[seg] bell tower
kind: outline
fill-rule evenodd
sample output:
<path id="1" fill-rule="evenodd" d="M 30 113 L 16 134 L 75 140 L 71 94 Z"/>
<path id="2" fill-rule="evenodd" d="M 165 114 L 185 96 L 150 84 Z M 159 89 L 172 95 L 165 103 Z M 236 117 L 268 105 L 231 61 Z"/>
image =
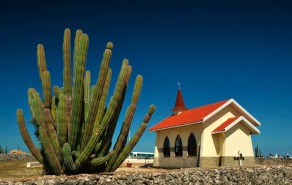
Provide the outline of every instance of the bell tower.
<path id="1" fill-rule="evenodd" d="M 174 109 L 173 107 L 172 111 L 176 116 L 176 114 L 180 114 L 182 112 L 189 109 L 185 106 L 181 90 L 180 89 L 180 85 L 181 85 L 178 81 L 178 90 L 176 99 Z"/>

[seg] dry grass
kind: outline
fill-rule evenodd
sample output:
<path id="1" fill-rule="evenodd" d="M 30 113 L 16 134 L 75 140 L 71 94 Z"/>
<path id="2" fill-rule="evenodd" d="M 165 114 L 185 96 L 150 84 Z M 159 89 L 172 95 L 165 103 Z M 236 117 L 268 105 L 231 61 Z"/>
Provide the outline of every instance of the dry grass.
<path id="1" fill-rule="evenodd" d="M 42 167 L 35 167 L 27 168 L 26 166 L 27 162 L 35 162 L 33 161 L 0 161 L 0 182 L 4 180 L 12 180 L 23 179 L 21 180 L 37 177 L 42 177 Z M 119 174 L 130 173 L 139 171 L 148 172 L 155 172 L 168 171 L 166 170 L 152 168 L 148 168 L 144 166 L 146 164 L 142 163 L 133 163 L 132 167 L 126 167 L 126 163 L 124 163 L 113 173 L 115 174 Z"/>
<path id="2" fill-rule="evenodd" d="M 28 168 L 26 166 L 27 162 L 33 162 L 31 161 L 0 161 L 0 179 L 9 178 L 25 178 L 38 177 L 42 176 L 42 167 L 38 167 Z"/>

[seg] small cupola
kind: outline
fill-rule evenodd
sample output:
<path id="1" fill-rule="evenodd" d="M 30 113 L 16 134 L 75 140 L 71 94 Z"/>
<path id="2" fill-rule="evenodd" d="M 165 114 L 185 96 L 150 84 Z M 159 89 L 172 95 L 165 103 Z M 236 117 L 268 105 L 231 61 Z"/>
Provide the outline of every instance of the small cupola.
<path id="1" fill-rule="evenodd" d="M 172 111 L 176 116 L 176 114 L 180 114 L 182 112 L 189 109 L 185 106 L 181 90 L 180 89 L 180 85 L 178 82 L 178 90 L 175 104 L 174 109 L 173 107 Z"/>

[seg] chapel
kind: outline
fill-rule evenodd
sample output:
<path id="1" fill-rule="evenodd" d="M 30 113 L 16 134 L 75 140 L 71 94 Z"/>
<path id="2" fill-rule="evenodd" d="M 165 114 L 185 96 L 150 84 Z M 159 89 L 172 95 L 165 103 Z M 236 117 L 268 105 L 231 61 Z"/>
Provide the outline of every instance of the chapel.
<path id="1" fill-rule="evenodd" d="M 209 104 L 194 108 L 188 109 L 185 105 L 181 90 L 178 88 L 175 105 L 172 110 L 173 114 L 158 123 L 148 130 L 156 133 L 156 141 L 154 151 L 154 160 L 153 165 L 157 167 L 179 168 L 196 167 L 226 166 L 249 165 L 253 165 L 255 161 L 252 143 L 252 134 L 261 134 L 257 127 L 262 124 L 238 103 L 233 99 L 229 99 Z"/>

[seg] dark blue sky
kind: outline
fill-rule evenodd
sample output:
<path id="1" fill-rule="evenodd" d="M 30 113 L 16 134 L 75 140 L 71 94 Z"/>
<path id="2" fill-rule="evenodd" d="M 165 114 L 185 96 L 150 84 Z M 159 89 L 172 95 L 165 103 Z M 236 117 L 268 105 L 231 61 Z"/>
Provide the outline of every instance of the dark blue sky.
<path id="1" fill-rule="evenodd" d="M 79 28 L 89 35 L 90 40 L 87 67 L 92 73 L 92 83 L 95 83 L 103 50 L 108 41 L 112 41 L 114 45 L 113 56 L 111 63 L 113 73 L 112 90 L 119 71 L 122 60 L 127 57 L 133 67 L 133 71 L 127 96 L 130 97 L 133 84 L 136 75 L 141 73 L 144 77 L 144 85 L 131 130 L 131 135 L 135 132 L 150 104 L 155 104 L 157 109 L 147 128 L 149 128 L 171 114 L 177 91 L 177 82 L 180 82 L 186 106 L 192 108 L 226 99 L 233 98 L 262 123 L 260 135 L 253 136 L 254 148 L 257 144 L 265 155 L 269 152 L 282 154 L 292 153 L 292 89 L 291 85 L 292 75 L 292 1 L 223 1 L 192 1 L 172 0 L 164 1 L 144 0 L 115 2 L 111 1 L 38 1 L 12 1 L 6 2 L 0 1 L 0 65 L 1 100 L 0 115 L 0 142 L 2 146 L 8 145 L 9 149 L 15 149 L 19 144 L 21 149 L 27 150 L 21 138 L 16 121 L 16 108 L 24 108 L 25 118 L 28 122 L 31 118 L 27 102 L 27 88 L 33 87 L 40 91 L 41 87 L 38 75 L 36 60 L 36 47 L 38 43 L 44 44 L 47 58 L 47 66 L 51 73 L 53 85 L 62 85 L 62 40 L 64 29 L 69 27 L 73 34 Z M 134 151 L 153 151 L 155 140 L 155 133 L 145 132 Z M 130 103 L 127 98 L 124 108 Z M 33 129 L 30 125 L 30 129 L 33 134 Z"/>

